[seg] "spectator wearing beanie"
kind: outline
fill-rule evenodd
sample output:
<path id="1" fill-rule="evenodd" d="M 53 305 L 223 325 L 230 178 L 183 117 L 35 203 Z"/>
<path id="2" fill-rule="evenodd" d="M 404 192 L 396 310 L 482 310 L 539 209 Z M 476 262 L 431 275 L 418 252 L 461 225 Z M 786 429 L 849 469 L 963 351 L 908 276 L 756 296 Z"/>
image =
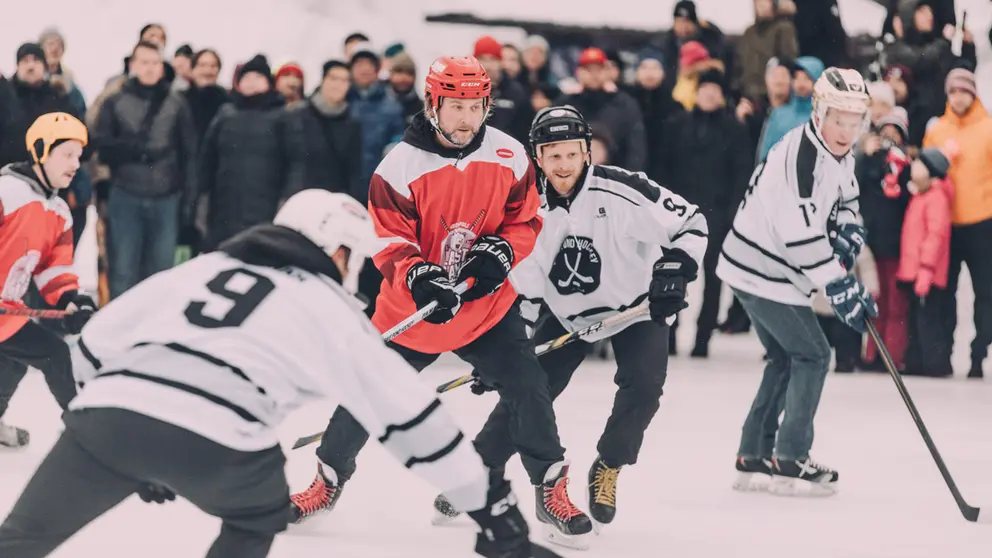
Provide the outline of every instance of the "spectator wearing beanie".
<path id="1" fill-rule="evenodd" d="M 284 194 L 293 161 L 297 151 L 289 137 L 288 113 L 284 110 L 285 100 L 279 92 L 275 91 L 271 69 L 265 57 L 258 55 L 245 63 L 240 74 L 238 92 L 232 95 L 232 102 L 222 107 L 208 129 L 199 156 L 200 193 L 208 197 L 208 210 L 205 249 L 212 250 L 220 243 L 254 225 L 271 221 Z"/>
<path id="2" fill-rule="evenodd" d="M 528 145 L 531 122 L 535 114 L 532 109 L 528 93 L 520 83 L 504 78 L 502 66 L 502 45 L 491 36 L 483 36 L 476 41 L 473 51 L 473 56 L 478 59 L 492 81 L 491 112 L 487 125 L 494 127 L 508 134 L 523 145 Z"/>
<path id="3" fill-rule="evenodd" d="M 557 86 L 558 78 L 551 73 L 549 62 L 550 46 L 547 40 L 539 35 L 532 35 L 527 37 L 523 45 L 521 57 L 522 61 L 522 68 L 518 76 L 518 80 L 530 94 L 538 89 L 542 89 L 543 85 Z"/>
<path id="4" fill-rule="evenodd" d="M 952 340 L 946 332 L 953 329 L 951 318 L 951 306 L 955 301 L 953 294 L 948 289 L 950 282 L 948 274 L 952 256 L 950 210 L 954 194 L 954 185 L 946 177 L 950 164 L 946 156 L 937 148 L 923 148 L 919 157 L 902 175 L 901 185 L 912 193 L 902 232 L 902 253 L 898 270 L 898 280 L 909 295 L 908 328 L 909 336 L 904 374 L 937 377 L 949 377 L 954 374 L 951 364 Z M 970 374 L 977 378 L 981 374 Z"/>
<path id="5" fill-rule="evenodd" d="M 416 114 L 423 110 L 423 101 L 415 87 L 416 79 L 416 66 L 412 57 L 407 52 L 400 52 L 393 57 L 389 75 L 387 91 L 391 98 L 400 104 L 403 109 L 405 125 L 409 126 Z"/>
<path id="6" fill-rule="evenodd" d="M 635 172 L 645 170 L 647 164 L 646 139 L 643 118 L 637 103 L 628 93 L 614 89 L 607 91 L 607 84 L 611 84 L 606 66 L 608 60 L 606 55 L 600 48 L 590 47 L 581 53 L 576 71 L 576 78 L 583 88 L 580 92 L 560 97 L 554 104 L 559 106 L 571 105 L 581 112 L 590 123 L 592 128 L 602 128 L 613 141 L 612 148 L 609 158 L 614 164 Z"/>
<path id="7" fill-rule="evenodd" d="M 720 60 L 712 58 L 709 52 L 702 43 L 695 41 L 684 43 L 679 53 L 679 63 L 678 78 L 673 91 L 673 98 L 681 104 L 687 110 L 692 110 L 694 106 L 696 93 L 698 89 L 698 78 L 701 73 L 711 70 L 725 71 L 724 63 Z"/>
<path id="8" fill-rule="evenodd" d="M 636 100 L 641 111 L 646 133 L 646 145 L 648 156 L 646 172 L 651 179 L 659 183 L 664 183 L 661 177 L 661 155 L 663 134 L 666 121 L 675 114 L 683 110 L 682 106 L 673 99 L 671 87 L 665 85 L 665 71 L 661 51 L 653 47 L 646 47 L 639 52 L 634 84 L 629 90 L 630 95 Z"/>
<path id="9" fill-rule="evenodd" d="M 287 62 L 279 67 L 274 76 L 275 84 L 275 90 L 279 92 L 284 98 L 288 107 L 303 100 L 305 86 L 304 73 L 301 66 L 295 62 Z"/>
<path id="10" fill-rule="evenodd" d="M 776 108 L 769 117 L 768 121 L 762 135 L 758 160 L 763 160 L 774 145 L 791 130 L 809 120 L 812 114 L 812 101 L 813 87 L 816 81 L 825 70 L 824 64 L 817 58 L 803 56 L 796 60 L 793 73 L 793 90 L 792 97 L 786 105 Z"/>
<path id="11" fill-rule="evenodd" d="M 718 319 L 721 284 L 715 273 L 717 261 L 724 238 L 728 231 L 737 207 L 743 197 L 753 166 L 744 127 L 726 107 L 727 86 L 725 76 L 718 70 L 708 70 L 699 75 L 697 101 L 692 111 L 676 113 L 664 126 L 662 149 L 653 155 L 662 159 L 662 183 L 691 203 L 697 205 L 705 217 L 709 228 L 709 241 L 701 272 L 704 279 L 703 301 L 698 320 L 696 338 L 692 357 L 708 357 L 708 344 Z"/>
<path id="12" fill-rule="evenodd" d="M 696 4 L 690 0 L 681 0 L 675 4 L 673 12 L 673 26 L 661 44 L 663 59 L 665 63 L 666 83 L 673 88 L 680 74 L 682 49 L 686 43 L 696 42 L 703 46 L 710 57 L 723 63 L 723 68 L 726 73 L 733 71 L 731 62 L 734 54 L 727 46 L 725 37 L 721 30 L 711 23 L 703 20 L 698 17 Z M 694 86 L 690 89 L 695 90 Z"/>
<path id="13" fill-rule="evenodd" d="M 388 95 L 386 84 L 378 79 L 378 73 L 380 69 L 380 59 L 368 42 L 355 44 L 349 64 L 352 83 L 347 98 L 350 109 L 356 118 L 360 121 L 362 130 L 362 171 L 359 181 L 362 190 L 353 194 L 361 203 L 367 203 L 368 186 L 376 168 L 389 149 L 401 140 L 405 129 L 405 124 L 403 107 Z"/>
<path id="14" fill-rule="evenodd" d="M 992 151 L 992 119 L 978 97 L 974 73 L 964 68 L 956 68 L 948 73 L 944 88 L 948 98 L 946 111 L 927 132 L 922 147 L 935 147 L 950 155 L 951 165 L 949 177 L 955 189 L 951 213 L 952 218 L 951 255 L 947 290 L 955 297 L 962 262 L 967 264 L 975 290 L 974 313 L 976 336 L 971 345 L 971 376 L 982 376 L 982 364 L 992 340 L 992 261 L 989 255 L 989 240 L 992 236 L 992 167 L 989 163 L 989 155 Z M 947 333 L 949 344 L 953 339 L 953 326 Z M 952 324 L 956 326 L 956 312 Z M 952 305 L 952 311 L 956 311 L 956 305 Z"/>
<path id="15" fill-rule="evenodd" d="M 904 291 L 896 287 L 896 275 L 900 259 L 901 234 L 906 208 L 910 198 L 909 191 L 897 183 L 908 161 L 905 152 L 907 146 L 908 126 L 905 108 L 895 107 L 888 115 L 877 120 L 874 127 L 858 144 L 855 159 L 855 174 L 860 187 L 860 207 L 867 233 L 867 244 L 874 256 L 879 284 L 876 299 L 880 313 L 875 319 L 875 324 L 898 370 L 904 369 L 904 355 L 907 344 L 906 324 L 908 308 L 908 299 Z M 866 346 L 864 368 L 885 371 L 873 341 L 869 338 Z"/>
<path id="16" fill-rule="evenodd" d="M 85 97 L 76 84 L 72 71 L 65 67 L 62 61 L 65 53 L 65 39 L 61 32 L 53 27 L 42 31 L 38 43 L 44 51 L 46 59 L 46 67 L 50 82 L 57 83 L 60 79 L 65 81 L 65 85 L 69 92 L 69 97 L 80 114 L 86 114 L 86 104 Z"/>
<path id="17" fill-rule="evenodd" d="M 383 81 L 388 81 L 393 65 L 395 57 L 401 54 L 406 53 L 405 46 L 402 42 L 395 42 L 386 47 L 383 53 L 380 70 L 380 79 Z"/>
<path id="18" fill-rule="evenodd" d="M 764 78 L 768 61 L 773 58 L 795 60 L 798 55 L 798 45 L 795 28 L 789 16 L 780 14 L 777 0 L 754 0 L 755 22 L 745 30 L 738 43 L 737 50 L 739 54 L 738 79 L 743 97 L 755 101 L 763 99 L 767 93 Z"/>

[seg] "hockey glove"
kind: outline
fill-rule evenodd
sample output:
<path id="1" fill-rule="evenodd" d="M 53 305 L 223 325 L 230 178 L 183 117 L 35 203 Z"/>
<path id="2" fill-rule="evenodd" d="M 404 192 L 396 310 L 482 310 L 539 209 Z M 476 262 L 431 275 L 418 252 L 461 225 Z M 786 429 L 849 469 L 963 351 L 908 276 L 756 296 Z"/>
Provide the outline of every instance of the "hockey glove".
<path id="1" fill-rule="evenodd" d="M 471 392 L 476 395 L 482 395 L 488 392 L 497 390 L 496 388 L 486 383 L 482 380 L 480 372 L 474 368 L 471 373 L 472 377 L 472 381 L 470 387 Z"/>
<path id="2" fill-rule="evenodd" d="M 855 262 L 866 242 L 867 232 L 863 226 L 852 223 L 846 223 L 830 231 L 830 241 L 834 250 L 834 254 L 838 259 L 843 267 L 848 270 L 853 270 Z"/>
<path id="3" fill-rule="evenodd" d="M 487 558 L 562 558 L 557 554 L 529 541 L 529 528 L 518 507 L 516 498 L 511 490 L 509 482 L 502 477 L 498 478 L 491 472 L 486 506 L 479 510 L 469 512 L 469 516 L 480 526 L 481 531 L 477 536 L 475 553 Z"/>
<path id="4" fill-rule="evenodd" d="M 68 291 L 62 295 L 57 306 L 69 312 L 62 319 L 64 328 L 71 334 L 79 334 L 96 310 L 96 304 L 93 299 L 89 296 L 76 291 Z"/>
<path id="5" fill-rule="evenodd" d="M 175 501 L 176 495 L 172 490 L 160 485 L 152 483 L 145 483 L 138 488 L 137 493 L 143 502 L 150 503 L 155 503 L 162 504 L 168 501 Z"/>
<path id="6" fill-rule="evenodd" d="M 867 333 L 866 318 L 878 316 L 878 307 L 872 296 L 864 285 L 851 274 L 826 285 L 825 292 L 826 297 L 837 317 L 848 326 L 861 333 Z"/>
<path id="7" fill-rule="evenodd" d="M 513 249 L 509 242 L 497 235 L 483 235 L 477 239 L 466 255 L 466 259 L 459 273 L 456 283 L 461 283 L 470 278 L 475 278 L 475 284 L 465 292 L 462 298 L 466 303 L 495 293 L 504 283 L 511 270 L 514 259 Z"/>
<path id="8" fill-rule="evenodd" d="M 686 300 L 686 285 L 697 278 L 698 264 L 682 250 L 676 249 L 665 249 L 665 255 L 654 264 L 653 273 L 648 292 L 649 306 L 651 318 L 660 325 L 667 325 L 666 319 L 689 306 Z"/>
<path id="9" fill-rule="evenodd" d="M 407 285 L 418 310 L 435 301 L 438 301 L 438 308 L 424 319 L 427 322 L 437 325 L 446 323 L 452 319 L 461 307 L 461 298 L 448 278 L 446 271 L 439 265 L 428 262 L 424 262 L 411 267 L 407 274 Z"/>

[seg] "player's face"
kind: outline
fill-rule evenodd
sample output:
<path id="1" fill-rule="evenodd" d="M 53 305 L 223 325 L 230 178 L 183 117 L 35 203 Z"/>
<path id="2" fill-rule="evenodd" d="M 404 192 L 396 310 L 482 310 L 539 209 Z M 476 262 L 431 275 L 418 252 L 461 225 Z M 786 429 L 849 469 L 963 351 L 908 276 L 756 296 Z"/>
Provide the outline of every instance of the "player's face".
<path id="1" fill-rule="evenodd" d="M 571 193 L 583 171 L 587 158 L 584 141 L 578 140 L 570 140 L 540 146 L 539 157 L 539 165 L 548 181 L 559 195 L 567 196 Z"/>
<path id="2" fill-rule="evenodd" d="M 479 131 L 486 115 L 485 99 L 464 99 L 444 98 L 437 112 L 438 125 L 449 141 L 458 147 L 468 145 Z"/>
<path id="3" fill-rule="evenodd" d="M 68 187 L 80 166 L 80 159 L 83 149 L 81 142 L 72 140 L 60 144 L 50 151 L 49 155 L 44 164 L 44 169 L 51 186 L 56 189 L 62 189 Z"/>
<path id="4" fill-rule="evenodd" d="M 864 127 L 865 113 L 828 109 L 821 128 L 821 134 L 829 150 L 836 156 L 846 155 L 860 135 Z"/>

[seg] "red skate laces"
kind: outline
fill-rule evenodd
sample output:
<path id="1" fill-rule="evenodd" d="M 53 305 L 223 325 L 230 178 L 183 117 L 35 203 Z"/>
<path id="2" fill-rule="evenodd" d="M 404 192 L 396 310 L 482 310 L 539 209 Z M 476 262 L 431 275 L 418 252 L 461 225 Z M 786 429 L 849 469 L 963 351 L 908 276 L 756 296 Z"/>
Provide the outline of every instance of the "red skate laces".
<path id="1" fill-rule="evenodd" d="M 570 500 L 567 491 L 567 485 L 569 481 L 568 477 L 563 477 L 556 482 L 552 487 L 544 486 L 544 501 L 545 507 L 549 513 L 559 520 L 565 522 L 576 516 L 582 515 L 582 513 Z"/>
<path id="2" fill-rule="evenodd" d="M 329 506 L 335 491 L 336 487 L 327 485 L 322 475 L 318 471 L 318 475 L 308 489 L 304 491 L 290 496 L 292 503 L 299 509 L 301 518 L 306 517 Z"/>

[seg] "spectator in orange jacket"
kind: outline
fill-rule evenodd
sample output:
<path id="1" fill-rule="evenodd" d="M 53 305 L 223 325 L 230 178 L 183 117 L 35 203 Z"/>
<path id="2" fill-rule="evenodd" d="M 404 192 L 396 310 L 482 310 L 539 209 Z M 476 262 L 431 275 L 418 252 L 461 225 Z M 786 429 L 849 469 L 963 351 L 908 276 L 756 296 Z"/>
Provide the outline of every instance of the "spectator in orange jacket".
<path id="1" fill-rule="evenodd" d="M 971 368 L 968 377 L 982 377 L 982 363 L 992 342 L 992 259 L 989 255 L 988 242 L 992 235 L 992 165 L 988 164 L 992 156 L 992 119 L 978 97 L 974 73 L 965 68 L 956 68 L 948 74 L 945 84 L 948 99 L 946 112 L 924 136 L 923 147 L 936 147 L 951 155 L 952 163 L 949 176 L 956 189 L 955 198 L 951 207 L 952 230 L 948 290 L 952 298 L 956 292 L 962 262 L 967 264 L 975 291 L 974 312 L 976 336 L 971 345 Z M 955 306 L 952 299 L 950 327 L 946 331 L 949 344 L 956 324 Z"/>

